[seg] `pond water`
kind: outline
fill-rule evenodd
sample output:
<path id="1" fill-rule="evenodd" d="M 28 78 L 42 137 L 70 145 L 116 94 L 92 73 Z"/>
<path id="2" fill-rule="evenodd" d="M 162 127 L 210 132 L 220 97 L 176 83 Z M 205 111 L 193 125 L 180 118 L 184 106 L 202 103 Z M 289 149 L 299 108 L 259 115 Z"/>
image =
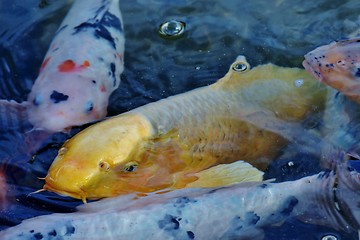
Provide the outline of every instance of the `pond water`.
<path id="1" fill-rule="evenodd" d="M 226 0 L 222 1 L 210 0 L 138 0 L 120 2 L 123 16 L 126 42 L 125 55 L 125 69 L 120 87 L 111 96 L 108 112 L 111 116 L 160 99 L 213 83 L 227 72 L 229 66 L 239 54 L 245 55 L 252 66 L 269 62 L 286 67 L 301 67 L 303 55 L 318 46 L 356 34 L 360 27 L 360 2 L 356 0 L 320 0 L 316 2 L 308 0 L 297 0 L 291 1 L 277 0 L 261 1 Z M 24 1 L 18 0 L 10 1 L 0 0 L 0 99 L 11 99 L 19 102 L 25 101 L 53 35 L 57 29 L 70 6 L 67 1 L 42 1 L 44 5 L 40 8 L 39 1 L 33 0 Z M 28 194 L 42 188 L 43 182 L 37 177 L 44 177 L 61 144 L 69 137 L 82 128 L 74 128 L 69 134 L 58 133 L 48 139 L 41 151 L 32 160 L 24 154 L 21 133 L 15 130 L 0 131 L 0 158 L 7 181 L 9 203 L 7 207 L 0 212 L 0 230 L 18 224 L 24 219 L 55 212 L 72 212 L 82 202 L 47 192 L 32 195 Z M 347 233 L 320 226 L 307 224 L 294 219 L 286 222 L 280 227 L 266 227 L 266 239 L 320 239 L 324 236 L 330 234 L 340 239 L 357 239 L 357 233 Z M 265 175 L 267 179 L 276 176 L 277 181 L 293 180 L 319 172 L 321 168 L 315 162 L 316 156 L 300 153 L 292 155 L 293 168 L 288 166 L 289 158 L 280 159 L 271 165 Z M 174 19 L 187 23 L 184 36 L 177 39 L 162 38 L 158 33 L 158 28 L 162 23 Z"/>

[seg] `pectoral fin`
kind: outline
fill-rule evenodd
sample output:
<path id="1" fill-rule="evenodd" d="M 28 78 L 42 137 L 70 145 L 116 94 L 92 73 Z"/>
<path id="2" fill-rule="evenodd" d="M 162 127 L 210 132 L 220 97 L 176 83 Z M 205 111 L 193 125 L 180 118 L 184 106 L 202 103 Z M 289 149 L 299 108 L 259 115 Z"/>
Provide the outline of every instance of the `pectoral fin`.
<path id="1" fill-rule="evenodd" d="M 197 180 L 186 185 L 187 188 L 214 187 L 220 187 L 234 184 L 242 182 L 259 182 L 263 180 L 263 172 L 254 167 L 250 164 L 246 162 L 242 161 L 238 161 L 230 164 L 221 164 L 202 171 L 194 175 L 199 178 Z"/>

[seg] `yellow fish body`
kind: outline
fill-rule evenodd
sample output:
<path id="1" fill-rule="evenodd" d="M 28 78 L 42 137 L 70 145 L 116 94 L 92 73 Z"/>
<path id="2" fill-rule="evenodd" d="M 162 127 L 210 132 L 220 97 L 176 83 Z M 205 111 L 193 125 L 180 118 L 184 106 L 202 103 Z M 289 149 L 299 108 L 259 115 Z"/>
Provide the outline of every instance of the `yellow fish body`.
<path id="1" fill-rule="evenodd" d="M 264 170 L 268 164 L 277 154 L 280 148 L 286 144 L 286 140 L 277 134 L 260 128 L 244 120 L 244 116 L 259 112 L 270 112 L 282 120 L 299 122 L 311 114 L 322 109 L 326 92 L 325 88 L 321 86 L 303 69 L 278 67 L 272 64 L 262 65 L 251 69 L 245 58 L 240 55 L 225 76 L 212 85 L 200 88 L 146 105 L 96 124 L 79 133 L 65 143 L 49 170 L 45 180 L 44 189 L 84 200 L 108 197 L 134 192 L 146 193 L 162 189 L 189 187 L 219 186 L 238 181 L 262 181 L 262 173 L 249 164 Z M 248 163 L 237 160 L 245 159 Z"/>

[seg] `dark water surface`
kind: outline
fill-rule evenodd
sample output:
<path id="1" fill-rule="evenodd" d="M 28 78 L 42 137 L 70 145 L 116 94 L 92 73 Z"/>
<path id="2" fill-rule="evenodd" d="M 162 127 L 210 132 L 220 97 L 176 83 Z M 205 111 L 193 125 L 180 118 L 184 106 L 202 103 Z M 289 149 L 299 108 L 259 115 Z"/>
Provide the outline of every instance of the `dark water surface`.
<path id="1" fill-rule="evenodd" d="M 134 1 L 121 1 L 126 40 L 125 69 L 119 89 L 111 96 L 108 115 L 114 115 L 163 98 L 213 83 L 227 72 L 229 66 L 239 54 L 245 55 L 252 66 L 271 62 L 282 66 L 301 67 L 303 55 L 316 47 L 356 33 L 360 26 L 360 1 L 356 0 L 349 1 L 339 0 L 325 1 L 295 0 L 291 1 L 279 0 L 255 0 L 251 1 L 231 0 L 214 1 L 208 0 L 138 0 Z M 20 102 L 25 100 L 37 75 L 39 68 L 53 35 L 69 8 L 67 1 L 42 1 L 50 3 L 45 7 L 39 8 L 39 1 L 31 0 L 0 0 L 0 99 L 12 99 Z M 7 178 L 10 205 L 0 213 L 0 230 L 18 224 L 22 220 L 35 216 L 55 212 L 72 212 L 82 202 L 47 192 L 31 195 L 27 194 L 42 188 L 43 182 L 36 177 L 44 177 L 61 144 L 71 135 L 80 129 L 76 128 L 69 134 L 56 134 L 48 140 L 47 145 L 34 159 L 29 159 L 22 151 L 21 134 L 15 130 L 4 131 L 0 129 L 0 159 Z M 323 235 L 331 234 L 341 239 L 356 239 L 358 234 L 339 232 L 319 226 L 308 225 L 293 219 L 280 227 L 270 227 L 266 229 L 266 239 L 321 239 Z M 319 172 L 320 168 L 313 160 L 314 156 L 298 153 L 292 160 L 295 164 L 289 167 L 287 158 L 280 159 L 271 166 L 266 174 L 268 178 L 276 176 L 279 181 L 291 180 Z M 161 38 L 157 31 L 160 24 L 171 19 L 176 19 L 186 23 L 186 31 L 183 37 L 174 40 Z"/>

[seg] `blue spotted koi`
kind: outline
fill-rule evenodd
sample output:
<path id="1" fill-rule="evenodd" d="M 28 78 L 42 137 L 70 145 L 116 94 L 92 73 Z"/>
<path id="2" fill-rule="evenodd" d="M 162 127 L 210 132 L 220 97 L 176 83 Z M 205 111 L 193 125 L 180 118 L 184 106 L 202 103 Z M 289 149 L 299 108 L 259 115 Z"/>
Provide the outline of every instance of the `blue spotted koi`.
<path id="1" fill-rule="evenodd" d="M 229 187 L 224 187 L 212 189 L 183 189 L 161 194 L 151 194 L 145 197 L 134 199 L 134 195 L 129 195 L 97 201 L 80 207 L 78 212 L 63 214 L 57 213 L 26 220 L 19 225 L 0 232 L 0 239 L 83 239 L 87 238 L 96 239 L 261 239 L 265 238 L 264 227 L 278 225 L 289 219 L 296 218 L 311 224 L 322 225 L 349 232 L 359 230 L 360 212 L 359 190 L 360 186 L 359 173 L 355 171 L 344 168 L 337 171 L 325 171 L 318 174 L 293 181 L 278 183 L 243 183 Z"/>
<path id="2" fill-rule="evenodd" d="M 106 116 L 109 95 L 120 85 L 120 76 L 124 69 L 123 64 L 124 44 L 123 23 L 118 0 L 76 0 L 56 33 L 40 68 L 39 74 L 25 103 L 20 104 L 26 109 L 28 119 L 35 129 L 41 129 L 50 132 L 62 131 L 67 128 L 102 119 Z"/>

